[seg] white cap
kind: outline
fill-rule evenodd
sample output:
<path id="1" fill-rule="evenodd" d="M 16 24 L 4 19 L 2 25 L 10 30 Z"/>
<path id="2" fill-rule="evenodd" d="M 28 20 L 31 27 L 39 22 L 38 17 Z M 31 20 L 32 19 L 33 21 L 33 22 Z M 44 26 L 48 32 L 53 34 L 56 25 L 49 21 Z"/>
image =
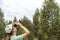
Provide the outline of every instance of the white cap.
<path id="1" fill-rule="evenodd" d="M 12 29 L 12 24 L 8 25 L 5 27 L 5 32 L 7 33 L 11 33 Z"/>

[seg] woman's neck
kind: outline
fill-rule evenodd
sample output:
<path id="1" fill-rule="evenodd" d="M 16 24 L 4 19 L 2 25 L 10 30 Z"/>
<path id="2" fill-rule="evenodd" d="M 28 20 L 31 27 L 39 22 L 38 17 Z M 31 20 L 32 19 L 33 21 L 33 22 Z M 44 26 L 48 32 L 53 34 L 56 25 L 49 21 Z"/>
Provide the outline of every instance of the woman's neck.
<path id="1" fill-rule="evenodd" d="M 11 36 L 16 36 L 16 32 L 15 32 L 11 34 L 13 35 Z"/>

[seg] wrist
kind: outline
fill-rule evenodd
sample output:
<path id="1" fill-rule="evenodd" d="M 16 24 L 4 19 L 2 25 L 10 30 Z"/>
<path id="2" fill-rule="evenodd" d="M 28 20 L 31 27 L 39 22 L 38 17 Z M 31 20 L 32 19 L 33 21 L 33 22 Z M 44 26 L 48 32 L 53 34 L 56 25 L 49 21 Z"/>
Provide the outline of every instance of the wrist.
<path id="1" fill-rule="evenodd" d="M 21 26 L 21 23 L 18 23 L 18 26 Z"/>

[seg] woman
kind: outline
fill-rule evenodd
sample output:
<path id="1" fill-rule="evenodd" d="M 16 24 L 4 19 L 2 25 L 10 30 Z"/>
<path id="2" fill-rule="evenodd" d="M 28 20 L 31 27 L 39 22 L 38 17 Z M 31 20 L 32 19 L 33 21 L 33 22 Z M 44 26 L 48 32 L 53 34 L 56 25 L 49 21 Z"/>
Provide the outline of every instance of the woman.
<path id="1" fill-rule="evenodd" d="M 25 40 L 26 38 L 30 33 L 28 29 L 24 27 L 21 23 L 17 22 L 16 21 L 14 25 L 12 24 L 6 26 L 5 31 L 7 33 L 6 40 Z M 25 32 L 21 35 L 16 36 L 17 31 L 16 26 L 18 26 Z"/>

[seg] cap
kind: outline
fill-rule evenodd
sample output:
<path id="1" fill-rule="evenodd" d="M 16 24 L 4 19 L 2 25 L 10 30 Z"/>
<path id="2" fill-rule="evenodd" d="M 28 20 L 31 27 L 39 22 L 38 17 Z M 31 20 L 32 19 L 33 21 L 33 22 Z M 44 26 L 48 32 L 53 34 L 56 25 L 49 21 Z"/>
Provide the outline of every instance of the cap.
<path id="1" fill-rule="evenodd" d="M 12 24 L 10 24 L 5 27 L 5 32 L 7 33 L 11 33 L 12 29 Z"/>

